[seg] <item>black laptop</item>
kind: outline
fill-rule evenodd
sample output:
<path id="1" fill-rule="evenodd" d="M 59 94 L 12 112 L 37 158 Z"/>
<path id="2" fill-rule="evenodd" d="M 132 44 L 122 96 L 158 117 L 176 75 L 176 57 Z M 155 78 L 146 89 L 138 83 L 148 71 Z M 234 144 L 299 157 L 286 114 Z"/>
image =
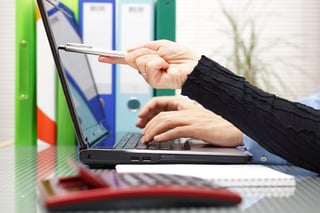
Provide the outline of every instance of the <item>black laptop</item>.
<path id="1" fill-rule="evenodd" d="M 118 164 L 138 164 L 145 163 L 152 164 L 167 163 L 182 164 L 232 164 L 247 163 L 250 157 L 249 155 L 235 148 L 220 148 L 214 147 L 202 142 L 188 139 L 178 139 L 162 143 L 158 143 L 152 142 L 143 146 L 140 142 L 141 133 L 117 132 L 110 131 L 106 116 L 102 105 L 111 103 L 102 103 L 98 93 L 88 60 L 86 54 L 67 52 L 58 49 L 59 45 L 63 45 L 67 43 L 81 43 L 81 39 L 78 33 L 77 25 L 70 14 L 72 12 L 60 2 L 56 0 L 37 0 L 41 15 L 50 45 L 58 73 L 67 102 L 72 119 L 79 147 L 79 160 L 93 168 L 111 168 Z"/>

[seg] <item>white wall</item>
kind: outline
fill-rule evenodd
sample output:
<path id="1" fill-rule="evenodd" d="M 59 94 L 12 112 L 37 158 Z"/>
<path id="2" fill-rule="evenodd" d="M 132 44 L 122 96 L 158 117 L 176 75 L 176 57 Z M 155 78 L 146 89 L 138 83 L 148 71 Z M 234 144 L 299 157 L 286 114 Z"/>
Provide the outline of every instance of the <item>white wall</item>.
<path id="1" fill-rule="evenodd" d="M 15 76 L 15 0 L 2 0 L 0 8 L 0 142 L 6 140 L 12 140 L 14 135 L 14 100 L 15 86 L 14 82 Z"/>
<path id="2" fill-rule="evenodd" d="M 191 47 L 199 52 L 204 54 L 227 66 L 226 59 L 231 54 L 232 46 L 232 40 L 230 32 L 230 26 L 222 12 L 220 2 L 222 2 L 224 6 L 238 21 L 241 25 L 248 24 L 250 20 L 254 20 L 258 34 L 258 46 L 260 60 L 268 64 L 267 69 L 276 72 L 292 91 L 294 95 L 280 88 L 270 91 L 291 99 L 296 99 L 315 92 L 320 84 L 320 73 L 318 70 L 320 63 L 320 2 L 317 0 L 249 0 L 203 0 L 199 1 L 191 0 L 177 0 L 177 41 Z"/>

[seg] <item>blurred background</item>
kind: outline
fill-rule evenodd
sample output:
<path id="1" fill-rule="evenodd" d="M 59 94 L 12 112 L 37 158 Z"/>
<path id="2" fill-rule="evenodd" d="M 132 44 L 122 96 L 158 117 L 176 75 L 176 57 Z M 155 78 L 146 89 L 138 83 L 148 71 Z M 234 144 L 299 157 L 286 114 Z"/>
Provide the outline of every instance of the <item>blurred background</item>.
<path id="1" fill-rule="evenodd" d="M 239 74 L 245 76 L 248 81 L 268 91 L 291 100 L 296 100 L 316 92 L 320 84 L 320 73 L 318 69 L 320 65 L 320 1 L 314 0 L 284 0 L 280 1 L 272 0 L 203 0 L 199 1 L 193 0 L 176 0 L 176 41 L 208 56 Z M 14 106 L 15 84 L 15 6 L 16 2 L 11 0 L 2 0 L 0 10 L 0 117 L 0 141 L 14 140 Z"/>

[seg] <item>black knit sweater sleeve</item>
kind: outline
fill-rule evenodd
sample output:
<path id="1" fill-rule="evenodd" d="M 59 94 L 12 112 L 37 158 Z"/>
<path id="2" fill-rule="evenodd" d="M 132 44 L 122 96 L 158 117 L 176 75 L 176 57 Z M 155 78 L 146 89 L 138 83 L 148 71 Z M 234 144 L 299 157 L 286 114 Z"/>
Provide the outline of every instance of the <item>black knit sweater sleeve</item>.
<path id="1" fill-rule="evenodd" d="M 243 132 L 269 151 L 282 157 L 295 165 L 320 173 L 320 111 L 299 103 L 289 101 L 263 91 L 246 82 L 245 79 L 234 74 L 220 65 L 204 56 L 203 55 L 199 62 L 182 87 L 182 93 L 197 101 L 210 110 L 222 116 L 231 122 Z"/>

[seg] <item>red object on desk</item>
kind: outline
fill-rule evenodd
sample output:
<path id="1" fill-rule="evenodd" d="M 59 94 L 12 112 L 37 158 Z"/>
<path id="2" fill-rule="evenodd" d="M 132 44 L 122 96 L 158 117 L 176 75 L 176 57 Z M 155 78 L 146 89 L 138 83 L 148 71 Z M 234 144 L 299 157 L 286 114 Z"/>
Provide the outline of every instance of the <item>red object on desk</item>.
<path id="1" fill-rule="evenodd" d="M 53 178 L 40 181 L 38 185 L 41 198 L 46 208 L 52 211 L 92 210 L 140 209 L 163 208 L 199 207 L 226 206 L 236 205 L 241 202 L 241 197 L 237 194 L 223 187 L 213 186 L 211 182 L 198 178 L 183 176 L 158 174 L 136 173 L 117 173 L 113 170 L 96 173 L 74 162 L 70 163 L 79 170 L 78 175 L 59 178 Z"/>

